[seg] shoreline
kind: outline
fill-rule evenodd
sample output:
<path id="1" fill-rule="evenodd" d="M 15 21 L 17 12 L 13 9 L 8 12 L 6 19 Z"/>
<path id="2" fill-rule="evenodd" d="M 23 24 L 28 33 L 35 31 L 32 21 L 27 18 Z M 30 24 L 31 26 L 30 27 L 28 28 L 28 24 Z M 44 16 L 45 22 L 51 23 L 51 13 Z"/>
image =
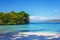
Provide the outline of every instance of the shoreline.
<path id="1" fill-rule="evenodd" d="M 46 36 L 51 35 L 49 36 L 54 35 L 55 35 L 59 34 L 60 36 L 60 33 L 56 32 L 21 32 L 17 34 L 19 34 L 30 35 L 42 35 Z"/>
<path id="2" fill-rule="evenodd" d="M 19 33 L 16 35 L 12 35 L 16 37 L 11 39 L 15 39 L 26 37 L 32 36 L 31 37 L 35 36 L 33 37 L 45 37 L 47 39 L 55 39 L 56 37 L 56 39 L 60 38 L 60 34 L 56 33 L 48 32 L 23 32 Z M 22 36 L 23 36 L 24 37 L 22 37 Z"/>
<path id="3" fill-rule="evenodd" d="M 36 40 L 34 39 L 40 40 L 38 39 L 50 40 L 56 39 L 60 39 L 60 33 L 52 32 L 20 32 L 16 34 L 10 34 L 12 35 L 8 34 L 10 35 L 2 35 L 0 37 L 6 38 L 6 36 L 8 36 L 9 38 L 9 39 L 13 40 L 20 39 L 18 40 L 22 39 L 26 39 L 29 40 L 30 37 L 30 40 L 32 39 Z M 11 39 L 10 37 L 11 36 Z"/>

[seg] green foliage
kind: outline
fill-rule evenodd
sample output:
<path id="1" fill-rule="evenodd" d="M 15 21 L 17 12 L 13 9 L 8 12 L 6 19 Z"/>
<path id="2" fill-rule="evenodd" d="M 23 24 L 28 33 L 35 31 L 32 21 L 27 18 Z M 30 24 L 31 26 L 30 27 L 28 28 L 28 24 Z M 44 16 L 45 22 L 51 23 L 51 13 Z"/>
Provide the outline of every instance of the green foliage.
<path id="1" fill-rule="evenodd" d="M 18 12 L 17 13 L 13 11 L 7 13 L 1 12 L 0 13 L 0 24 L 7 24 L 5 25 L 10 24 L 28 24 L 29 22 L 29 14 L 28 14 L 25 12 L 24 11 Z"/>

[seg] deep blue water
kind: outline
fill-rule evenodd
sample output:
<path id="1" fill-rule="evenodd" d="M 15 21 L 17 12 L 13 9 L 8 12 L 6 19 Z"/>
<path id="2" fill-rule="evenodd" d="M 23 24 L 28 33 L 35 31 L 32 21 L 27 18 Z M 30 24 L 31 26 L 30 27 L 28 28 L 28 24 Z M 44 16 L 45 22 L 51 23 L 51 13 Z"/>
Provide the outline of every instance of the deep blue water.
<path id="1" fill-rule="evenodd" d="M 45 24 L 37 23 L 36 24 L 32 24 L 20 25 L 0 25 L 0 36 L 1 34 L 0 39 L 1 40 L 13 40 L 10 38 L 15 38 L 11 35 L 8 34 L 12 33 L 11 34 L 13 33 L 13 36 L 16 32 L 16 34 L 22 32 L 55 32 L 60 33 L 60 24 L 59 23 L 57 24 L 52 23 L 48 24 L 47 22 L 46 24 L 44 23 Z M 23 38 L 19 38 L 15 40 L 32 40 L 36 38 L 38 38 L 40 40 L 48 40 L 43 36 L 41 36 L 39 37 L 35 35 L 31 35 L 28 37 L 24 37 L 23 35 Z M 60 40 L 60 38 L 57 39 L 53 38 L 55 39 L 50 39 L 53 40 Z M 2 34 L 7 34 L 5 35 L 1 35 Z M 28 39 L 29 38 L 31 39 Z"/>

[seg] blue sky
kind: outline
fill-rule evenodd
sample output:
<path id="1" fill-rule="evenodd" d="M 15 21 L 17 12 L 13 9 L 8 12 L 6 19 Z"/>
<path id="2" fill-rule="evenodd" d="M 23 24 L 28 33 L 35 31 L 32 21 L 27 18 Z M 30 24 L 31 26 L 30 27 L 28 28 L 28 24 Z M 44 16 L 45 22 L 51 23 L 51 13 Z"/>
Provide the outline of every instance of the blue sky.
<path id="1" fill-rule="evenodd" d="M 21 11 L 25 11 L 31 15 L 29 16 L 34 16 L 35 18 L 35 16 L 48 17 L 52 17 L 56 18 L 60 17 L 60 0 L 0 0 L 0 13 L 2 11 L 3 12 L 7 12 L 12 11 L 12 10 L 17 12 Z"/>

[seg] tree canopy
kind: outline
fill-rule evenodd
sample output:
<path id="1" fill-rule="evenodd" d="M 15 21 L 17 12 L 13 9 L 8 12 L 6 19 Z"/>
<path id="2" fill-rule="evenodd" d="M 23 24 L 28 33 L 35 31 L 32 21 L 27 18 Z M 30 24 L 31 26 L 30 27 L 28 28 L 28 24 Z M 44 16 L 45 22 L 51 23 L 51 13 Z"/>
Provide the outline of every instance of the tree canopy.
<path id="1" fill-rule="evenodd" d="M 24 11 L 16 12 L 12 11 L 7 13 L 1 12 L 0 13 L 0 25 L 3 24 L 7 24 L 5 25 L 10 24 L 28 24 L 29 22 L 29 14 Z"/>

